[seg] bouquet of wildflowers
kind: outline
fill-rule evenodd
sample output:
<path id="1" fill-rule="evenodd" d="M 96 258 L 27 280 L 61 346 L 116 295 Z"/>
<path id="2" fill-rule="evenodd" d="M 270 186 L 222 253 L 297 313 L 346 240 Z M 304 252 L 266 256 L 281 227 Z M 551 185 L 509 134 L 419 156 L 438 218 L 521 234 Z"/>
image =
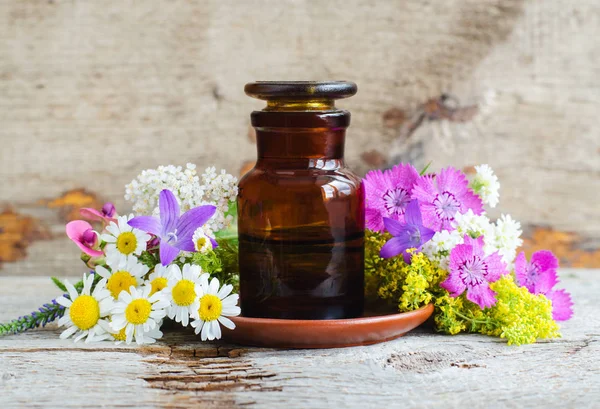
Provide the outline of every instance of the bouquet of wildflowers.
<path id="1" fill-rule="evenodd" d="M 437 174 L 420 173 L 411 165 L 401 164 L 385 171 L 374 170 L 365 177 L 367 230 L 366 261 L 367 295 L 395 304 L 402 311 L 410 311 L 431 303 L 435 305 L 434 319 L 437 330 L 450 334 L 456 334 L 464 331 L 475 332 L 506 338 L 509 344 L 533 343 L 539 338 L 559 337 L 557 321 L 568 320 L 572 314 L 571 296 L 564 290 L 556 289 L 558 260 L 550 251 L 537 251 L 528 262 L 523 252 L 517 255 L 517 248 L 522 244 L 520 224 L 507 215 L 503 215 L 493 223 L 485 214 L 484 205 L 495 207 L 499 200 L 499 181 L 488 165 L 475 166 L 476 174 L 470 182 L 464 173 L 451 167 L 443 169 Z"/>
<path id="2" fill-rule="evenodd" d="M 102 224 L 98 232 L 86 220 L 71 221 L 66 228 L 67 235 L 82 251 L 82 259 L 91 271 L 75 284 L 51 278 L 65 294 L 31 314 L 0 326 L 0 334 L 21 332 L 56 320 L 65 328 L 60 337 L 90 342 L 105 340 L 138 344 L 151 343 L 162 336 L 160 328 L 166 318 L 193 328 L 203 341 L 221 338 L 221 325 L 232 330 L 236 326 L 229 317 L 239 315 L 238 296 L 234 291 L 239 281 L 237 247 L 232 200 L 237 196 L 237 179 L 223 171 L 218 175 L 213 167 L 198 177 L 194 165 L 188 164 L 186 168 L 166 166 L 144 171 L 126 187 L 126 199 L 132 202 L 134 214 L 118 216 L 114 206 L 108 202 L 101 210 L 81 209 L 82 216 Z M 571 297 L 565 290 L 555 288 L 558 283 L 558 260 L 550 251 L 537 251 L 529 260 L 516 250 L 522 245 L 520 224 L 505 214 L 494 222 L 485 214 L 484 205 L 495 207 L 499 200 L 499 181 L 488 165 L 475 166 L 476 173 L 471 182 L 462 171 L 449 167 L 436 174 L 419 172 L 411 165 L 401 164 L 389 170 L 368 172 L 364 181 L 366 192 L 366 294 L 370 299 L 389 303 L 403 313 L 434 303 L 434 321 L 438 331 L 453 334 L 468 331 L 506 338 L 509 344 L 533 343 L 538 339 L 559 337 L 557 321 L 568 320 L 572 315 Z"/>
<path id="3" fill-rule="evenodd" d="M 132 201 L 135 214 L 118 216 L 114 206 L 108 202 L 101 210 L 86 208 L 80 210 L 83 217 L 99 223 L 103 229 L 96 231 L 88 221 L 79 220 L 67 223 L 66 234 L 82 251 L 82 259 L 91 271 L 84 274 L 81 281 L 75 284 L 53 278 L 54 283 L 66 293 L 30 315 L 0 326 L 0 334 L 20 332 L 58 319 L 58 326 L 66 327 L 59 337 L 91 342 L 106 340 L 141 344 L 152 343 L 162 336 L 161 327 L 166 317 L 185 326 L 191 325 L 204 341 L 221 338 L 221 325 L 232 330 L 236 326 L 228 317 L 239 315 L 238 295 L 233 293 L 236 282 L 236 255 L 231 253 L 234 249 L 226 235 L 233 220 L 230 207 L 237 194 L 237 179 L 223 171 L 218 175 L 214 168 L 208 168 L 200 178 L 197 174 L 194 165 L 188 164 L 185 170 L 174 166 L 162 166 L 155 170 L 145 170 L 126 187 L 126 199 Z"/>

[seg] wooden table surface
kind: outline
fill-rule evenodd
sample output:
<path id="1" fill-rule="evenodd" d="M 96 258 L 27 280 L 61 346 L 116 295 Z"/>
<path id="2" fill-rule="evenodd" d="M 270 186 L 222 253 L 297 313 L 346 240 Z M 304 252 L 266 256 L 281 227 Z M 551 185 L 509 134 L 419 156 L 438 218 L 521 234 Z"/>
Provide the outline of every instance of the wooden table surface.
<path id="1" fill-rule="evenodd" d="M 562 269 L 562 285 L 572 293 L 575 301 L 575 317 L 562 325 L 563 338 L 519 347 L 508 347 L 502 340 L 476 335 L 443 336 L 422 328 L 394 341 L 373 346 L 326 350 L 276 350 L 212 343 L 202 343 L 188 331 L 169 332 L 157 345 L 144 347 L 117 345 L 108 342 L 90 345 L 59 339 L 59 330 L 52 324 L 46 328 L 0 338 L 0 405 L 1 409 L 22 408 L 71 408 L 94 407 L 119 408 L 210 408 L 214 407 L 365 408 L 507 408 L 516 407 L 543 408 L 600 408 L 600 309 L 597 303 L 600 298 L 600 271 Z M 27 313 L 60 294 L 47 279 L 40 277 L 0 277 L 0 322 Z"/>

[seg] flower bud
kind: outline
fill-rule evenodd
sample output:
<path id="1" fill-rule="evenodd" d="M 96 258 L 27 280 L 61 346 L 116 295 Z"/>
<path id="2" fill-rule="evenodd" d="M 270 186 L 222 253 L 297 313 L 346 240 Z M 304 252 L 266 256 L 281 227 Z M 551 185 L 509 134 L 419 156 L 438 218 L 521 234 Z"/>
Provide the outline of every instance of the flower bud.
<path id="1" fill-rule="evenodd" d="M 109 218 L 114 216 L 116 212 L 115 206 L 110 202 L 108 202 L 104 204 L 102 208 L 102 212 L 105 217 L 109 217 Z"/>
<path id="2" fill-rule="evenodd" d="M 84 231 L 81 237 L 81 240 L 84 245 L 88 247 L 92 248 L 96 245 L 97 241 L 97 236 L 96 232 L 92 229 L 87 229 L 89 230 Z"/>

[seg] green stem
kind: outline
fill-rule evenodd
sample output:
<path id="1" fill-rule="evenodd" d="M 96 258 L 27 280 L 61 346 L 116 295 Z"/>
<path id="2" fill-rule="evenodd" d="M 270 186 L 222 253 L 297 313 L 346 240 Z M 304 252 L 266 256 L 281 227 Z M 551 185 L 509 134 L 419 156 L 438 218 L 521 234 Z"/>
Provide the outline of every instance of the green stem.
<path id="1" fill-rule="evenodd" d="M 489 322 L 489 320 L 478 320 L 474 318 L 470 318 L 461 313 L 457 311 L 453 311 L 456 315 L 464 320 L 472 323 L 483 324 L 487 325 Z"/>

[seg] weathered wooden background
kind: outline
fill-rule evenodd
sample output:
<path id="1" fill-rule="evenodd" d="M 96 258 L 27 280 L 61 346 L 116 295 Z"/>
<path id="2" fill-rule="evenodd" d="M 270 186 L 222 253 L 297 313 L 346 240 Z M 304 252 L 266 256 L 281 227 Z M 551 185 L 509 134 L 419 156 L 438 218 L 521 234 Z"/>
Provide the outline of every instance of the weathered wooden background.
<path id="1" fill-rule="evenodd" d="M 500 209 L 521 220 L 527 228 L 527 248 L 552 247 L 566 265 L 600 267 L 600 176 L 600 4 L 596 1 L 541 0 L 253 1 L 82 1 L 0 0 L 0 210 L 0 275 L 43 274 L 73 275 L 79 273 L 78 252 L 63 236 L 63 224 L 80 205 L 96 205 L 109 198 L 124 212 L 123 186 L 142 169 L 168 163 L 222 166 L 237 174 L 254 159 L 255 149 L 249 129 L 249 112 L 262 104 L 243 95 L 243 84 L 257 79 L 348 79 L 359 83 L 359 95 L 339 104 L 354 113 L 347 144 L 348 163 L 361 172 L 402 159 L 422 166 L 432 159 L 434 169 L 449 164 L 468 170 L 476 163 L 488 163 L 497 171 L 502 183 Z M 433 110 L 443 93 L 454 96 L 444 102 L 451 110 Z"/>

